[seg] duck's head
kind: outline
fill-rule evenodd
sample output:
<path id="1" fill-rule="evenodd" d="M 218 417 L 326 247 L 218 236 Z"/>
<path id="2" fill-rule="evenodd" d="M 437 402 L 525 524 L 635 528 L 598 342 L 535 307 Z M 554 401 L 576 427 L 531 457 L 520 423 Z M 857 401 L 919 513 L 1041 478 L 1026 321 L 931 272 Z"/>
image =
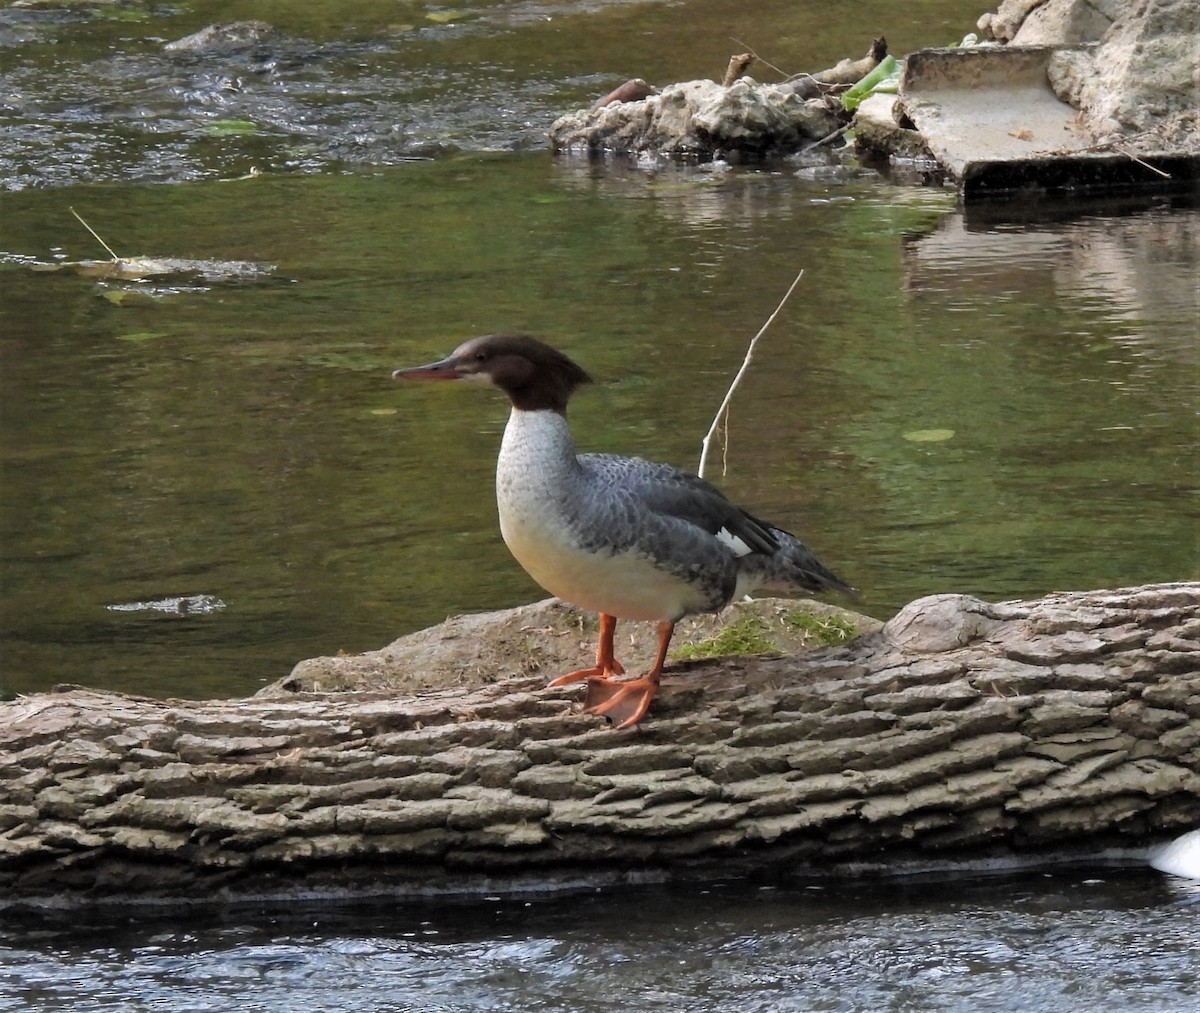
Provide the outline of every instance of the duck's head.
<path id="1" fill-rule="evenodd" d="M 507 394 L 515 407 L 525 410 L 551 410 L 564 412 L 571 393 L 579 386 L 590 381 L 588 374 L 564 354 L 536 339 L 524 335 L 498 334 L 473 338 L 460 345 L 446 358 L 426 365 L 395 370 L 392 375 L 394 379 L 441 380 L 481 380 L 490 382 Z"/>

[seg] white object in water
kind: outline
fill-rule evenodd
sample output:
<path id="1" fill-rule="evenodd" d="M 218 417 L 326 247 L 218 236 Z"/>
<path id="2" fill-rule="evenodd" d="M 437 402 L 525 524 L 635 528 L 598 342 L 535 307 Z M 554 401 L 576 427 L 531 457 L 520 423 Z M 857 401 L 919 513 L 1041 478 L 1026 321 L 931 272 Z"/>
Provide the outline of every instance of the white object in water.
<path id="1" fill-rule="evenodd" d="M 108 611 L 117 612 L 133 612 L 152 611 L 177 615 L 206 614 L 225 608 L 227 603 L 213 595 L 203 594 L 176 596 L 161 599 L 113 604 L 106 606 Z"/>
<path id="2" fill-rule="evenodd" d="M 1154 869 L 1167 874 L 1192 879 L 1200 880 L 1200 828 L 1185 833 L 1173 841 L 1150 850 L 1149 863 Z"/>

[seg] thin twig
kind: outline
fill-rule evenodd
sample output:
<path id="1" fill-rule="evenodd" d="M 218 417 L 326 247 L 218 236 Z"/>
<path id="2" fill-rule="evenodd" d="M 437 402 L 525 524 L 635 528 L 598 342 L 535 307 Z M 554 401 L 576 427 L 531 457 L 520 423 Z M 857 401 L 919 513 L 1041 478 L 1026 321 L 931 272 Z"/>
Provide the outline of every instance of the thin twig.
<path id="1" fill-rule="evenodd" d="M 731 383 L 708 431 L 702 441 L 702 451 L 697 474 L 703 478 L 712 438 L 727 417 L 733 394 L 749 366 L 757 343 L 782 309 L 803 276 L 804 270 L 802 268 L 777 306 L 750 342 L 742 364 Z"/>
<path id="2" fill-rule="evenodd" d="M 1171 178 L 1171 174 L 1158 168 L 1139 157 L 1129 150 L 1114 143 L 1112 145 L 1113 149 L 1138 164 L 1146 168 L 1164 178 Z"/>
<path id="3" fill-rule="evenodd" d="M 821 138 L 805 146 L 800 153 L 803 153 L 830 142 L 849 131 L 853 125 L 852 123 L 847 123 Z"/>
<path id="4" fill-rule="evenodd" d="M 1034 154 L 1058 156 L 1070 156 L 1089 152 L 1114 151 L 1164 178 L 1172 178 L 1170 173 L 1160 169 L 1141 158 L 1127 148 L 1111 140 L 1107 140 L 1086 147 L 1076 148 L 1062 148 L 1038 151 Z M 1144 132 L 1131 138 L 1131 142 L 1136 143 L 1148 135 Z"/>
<path id="5" fill-rule="evenodd" d="M 111 256 L 114 262 L 118 261 L 121 259 L 83 218 L 76 212 L 73 206 L 69 206 L 69 209 L 72 214 Z"/>

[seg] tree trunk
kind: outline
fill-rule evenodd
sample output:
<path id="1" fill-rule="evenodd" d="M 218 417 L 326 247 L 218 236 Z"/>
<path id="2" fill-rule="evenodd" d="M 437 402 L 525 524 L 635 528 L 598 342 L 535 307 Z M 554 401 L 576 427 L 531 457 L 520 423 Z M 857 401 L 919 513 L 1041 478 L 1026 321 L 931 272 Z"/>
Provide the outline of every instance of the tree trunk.
<path id="1" fill-rule="evenodd" d="M 516 679 L 471 692 L 444 692 L 404 698 L 382 693 L 304 694 L 285 699 L 162 701 L 72 689 L 0 704 L 0 902 L 40 899 L 259 897 L 330 892 L 427 895 L 692 876 L 843 871 L 852 866 L 948 865 L 965 858 L 1035 859 L 1066 848 L 1143 847 L 1157 836 L 1200 825 L 1200 582 L 1054 595 L 1038 601 L 990 604 L 962 595 L 937 595 L 911 603 L 882 629 L 839 646 L 783 657 L 730 658 L 673 665 L 647 719 L 624 733 L 579 710 L 580 688 L 546 689 L 542 677 Z"/>

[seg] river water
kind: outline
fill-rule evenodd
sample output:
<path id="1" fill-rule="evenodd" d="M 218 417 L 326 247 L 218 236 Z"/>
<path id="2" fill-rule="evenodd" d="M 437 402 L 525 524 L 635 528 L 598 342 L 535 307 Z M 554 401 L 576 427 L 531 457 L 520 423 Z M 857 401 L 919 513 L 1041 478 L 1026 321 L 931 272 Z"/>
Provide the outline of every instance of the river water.
<path id="1" fill-rule="evenodd" d="M 635 75 L 659 82 L 718 74 L 747 45 L 787 71 L 826 67 L 885 30 L 895 51 L 961 38 L 981 10 L 966 2 L 861 3 L 831 19 L 820 4 L 722 2 L 480 2 L 454 3 L 9 7 L 0 12 L 0 172 L 0 698 L 68 682 L 159 696 L 247 695 L 311 655 L 372 649 L 454 613 L 508 607 L 540 597 L 498 540 L 490 489 L 504 402 L 479 390 L 398 388 L 389 371 L 441 355 L 470 334 L 529 330 L 567 348 L 599 381 L 571 406 L 580 445 L 696 465 L 702 436 L 752 337 L 802 267 L 802 283 L 766 336 L 732 411 L 724 486 L 736 500 L 804 536 L 834 570 L 866 591 L 865 610 L 883 619 L 920 594 L 957 590 L 995 599 L 1198 576 L 1197 526 L 1200 216 L 1195 199 L 960 209 L 952 194 L 849 165 L 651 166 L 551 158 L 542 145 L 549 121 Z M 561 900 L 508 898 L 452 907 L 228 911 L 180 920 L 104 913 L 4 921 L 0 929 L 0 1010 L 536 1010 L 953 1010 L 1196 1009 L 1197 907 L 1156 873 L 1099 869 L 1000 878 L 879 884 L 715 884 Z M 62 265 L 106 254 L 70 212 L 73 208 L 119 253 L 201 261 L 207 271 L 134 281 L 96 280 Z M 214 21 L 265 16 L 282 34 L 249 50 L 169 56 L 162 45 Z"/>
<path id="2" fill-rule="evenodd" d="M 1073 872 L 986 880 L 775 887 L 726 883 L 549 900 L 492 898 L 466 907 L 369 907 L 228 913 L 161 921 L 126 915 L 96 916 L 85 924 L 40 918 L 0 925 L 0 1011 L 70 1010 L 76 1013 L 343 1011 L 569 1013 L 635 1010 L 659 1013 L 807 1013 L 811 1011 L 1133 1011 L 1187 1013 L 1200 1008 L 1196 995 L 1198 898 L 1149 873 Z"/>

